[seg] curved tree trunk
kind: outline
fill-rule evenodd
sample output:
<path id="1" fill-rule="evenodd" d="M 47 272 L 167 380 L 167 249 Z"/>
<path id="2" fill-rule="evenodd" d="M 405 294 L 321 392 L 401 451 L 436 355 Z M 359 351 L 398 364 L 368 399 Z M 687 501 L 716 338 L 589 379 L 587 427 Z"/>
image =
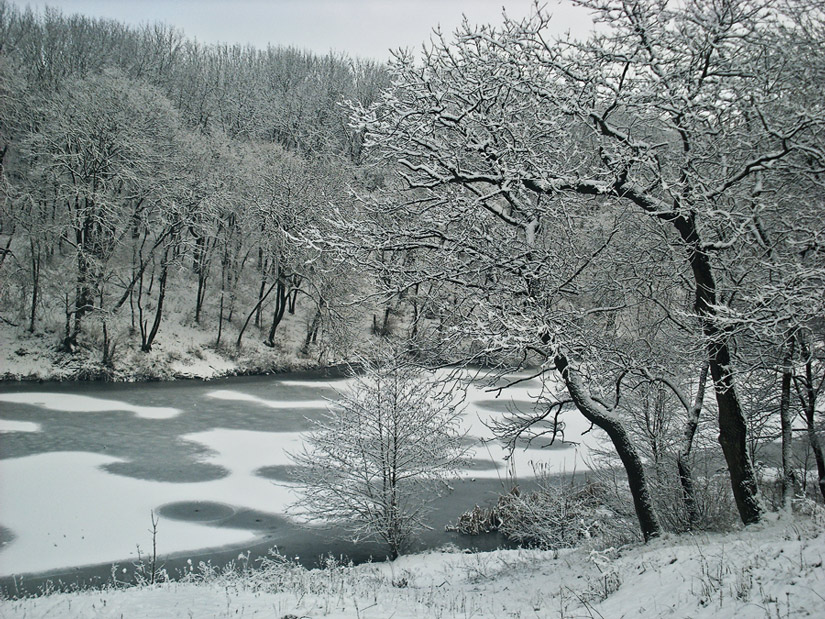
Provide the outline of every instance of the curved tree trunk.
<path id="1" fill-rule="evenodd" d="M 554 360 L 556 368 L 561 374 L 571 398 L 579 410 L 587 419 L 606 432 L 610 438 L 625 468 L 636 513 L 644 539 L 647 541 L 661 534 L 661 527 L 653 507 L 643 463 L 620 419 L 604 406 L 593 399 L 582 383 L 581 379 L 575 369 L 571 367 L 565 355 L 557 354 Z"/>
<path id="2" fill-rule="evenodd" d="M 277 286 L 275 302 L 275 307 L 273 311 L 273 318 L 267 340 L 263 343 L 271 348 L 275 346 L 274 338 L 276 330 L 282 321 L 287 305 L 287 289 L 282 277 L 279 273 L 278 279 L 276 280 Z"/>
<path id="3" fill-rule="evenodd" d="M 259 325 L 259 318 L 261 312 L 261 308 L 264 302 L 277 284 L 277 280 L 270 285 L 270 286 L 267 290 L 261 289 L 258 300 L 256 304 L 247 316 L 247 317 L 239 333 L 236 343 L 236 348 L 241 346 L 243 336 L 253 315 L 256 315 L 256 325 Z M 263 285 L 266 282 L 262 282 Z"/>
<path id="4" fill-rule="evenodd" d="M 688 250 L 688 258 L 695 284 L 695 309 L 702 320 L 710 371 L 714 384 L 718 410 L 719 440 L 729 470 L 734 497 L 742 522 L 747 525 L 759 522 L 764 512 L 760 498 L 755 474 L 747 449 L 747 431 L 745 417 L 734 385 L 728 341 L 728 334 L 722 331 L 715 322 L 716 286 L 708 256 L 701 248 L 700 240 L 693 215 L 679 215 L 672 218 L 671 222 L 679 233 Z"/>
<path id="5" fill-rule="evenodd" d="M 168 258 L 169 248 L 167 247 L 164 251 L 161 264 L 161 271 L 159 279 L 159 283 L 158 296 L 153 324 L 147 335 L 145 325 L 141 330 L 144 335 L 141 350 L 145 352 L 151 351 L 153 343 L 158 332 L 161 322 L 166 291 L 168 272 Z"/>

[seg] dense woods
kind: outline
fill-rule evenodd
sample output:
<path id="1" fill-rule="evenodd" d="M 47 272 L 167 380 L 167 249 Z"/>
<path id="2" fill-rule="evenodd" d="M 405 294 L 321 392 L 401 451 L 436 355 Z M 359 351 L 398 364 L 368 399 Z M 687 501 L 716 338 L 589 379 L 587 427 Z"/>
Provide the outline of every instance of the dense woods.
<path id="1" fill-rule="evenodd" d="M 741 522 L 751 524 L 801 494 L 825 496 L 825 461 L 821 443 L 825 354 L 825 65 L 825 15 L 816 2 L 728 0 L 683 2 L 582 0 L 602 25 L 588 40 L 550 41 L 545 11 L 495 26 L 470 27 L 432 42 L 421 59 L 400 52 L 389 65 L 275 47 L 202 46 L 164 25 L 136 28 L 50 11 L 37 15 L 0 0 L 0 147 L 3 189 L 0 270 L 0 317 L 15 330 L 50 334 L 63 355 L 92 354 L 103 376 L 127 349 L 148 353 L 181 324 L 209 334 L 209 345 L 222 350 L 282 349 L 279 326 L 292 315 L 301 332 L 292 352 L 321 362 L 340 359 L 370 337 L 399 338 L 422 364 L 479 364 L 507 371 L 526 368 L 546 383 L 530 411 L 513 412 L 496 430 L 511 445 L 543 433 L 563 441 L 563 418 L 576 409 L 608 436 L 624 470 L 643 537 L 720 524 L 719 506 L 730 499 Z M 718 470 L 729 476 L 723 493 L 712 485 Z"/>
<path id="2" fill-rule="evenodd" d="M 285 314 L 308 314 L 304 353 L 335 344 L 325 331 L 346 332 L 347 322 L 334 308 L 347 291 L 348 268 L 327 266 L 322 255 L 295 241 L 308 226 L 322 227 L 322 212 L 349 208 L 348 184 L 359 183 L 357 166 L 361 158 L 361 136 L 349 128 L 345 100 L 370 104 L 387 81 L 386 70 L 378 63 L 275 47 L 264 50 L 225 45 L 204 46 L 188 40 L 174 28 L 160 24 L 139 28 L 48 10 L 40 15 L 3 1 L 0 7 L 2 104 L 0 121 L 3 182 L 2 240 L 2 321 L 36 332 L 58 333 L 62 351 L 91 353 L 102 375 L 117 365 L 118 346 L 149 350 L 176 326 L 164 323 L 173 296 L 175 319 L 210 332 L 212 344 L 241 347 L 252 332 L 269 347 L 280 346 L 278 328 Z"/>

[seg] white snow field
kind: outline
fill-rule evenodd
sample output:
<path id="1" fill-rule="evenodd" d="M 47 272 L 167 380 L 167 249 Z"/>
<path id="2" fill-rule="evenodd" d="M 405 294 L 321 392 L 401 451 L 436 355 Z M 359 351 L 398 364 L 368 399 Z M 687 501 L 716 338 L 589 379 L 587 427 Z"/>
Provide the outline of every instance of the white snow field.
<path id="1" fill-rule="evenodd" d="M 121 563 L 136 559 L 138 544 L 144 553 L 151 548 L 150 513 L 167 503 L 185 501 L 207 501 L 284 516 L 288 505 L 296 500 L 295 490 L 286 483 L 276 483 L 255 474 L 262 467 L 290 464 L 287 453 L 300 449 L 302 434 L 295 432 L 260 432 L 241 430 L 216 429 L 180 437 L 204 445 L 211 451 L 202 461 L 224 467 L 230 475 L 213 481 L 182 483 L 149 481 L 112 474 L 101 467 L 120 460 L 106 455 L 83 452 L 57 452 L 0 460 L 0 523 L 15 536 L 0 548 L 0 576 L 39 572 L 108 562 Z M 534 476 L 533 463 L 542 463 L 554 472 L 584 471 L 587 445 L 518 450 L 505 468 L 503 461 L 505 452 L 498 442 L 490 441 L 492 433 L 484 424 L 497 414 L 483 404 L 498 404 L 493 393 L 474 385 L 468 389 L 464 425 L 469 437 L 478 439 L 475 457 L 494 460 L 501 468 L 462 471 L 462 476 L 469 479 L 503 478 L 513 474 L 517 480 Z M 26 403 L 69 414 L 93 414 L 97 411 L 120 411 L 147 419 L 167 419 L 181 413 L 175 408 L 142 406 L 88 396 L 42 393 L 0 394 L 0 401 Z M 164 517 L 159 532 L 159 549 L 165 555 L 255 541 L 256 532 L 172 520 Z M 208 390 L 208 397 L 258 403 L 273 408 L 275 413 L 326 406 L 326 400 L 271 402 L 233 389 Z M 527 381 L 504 392 L 500 399 L 515 402 L 529 401 L 542 387 Z M 589 425 L 579 414 L 566 412 L 566 437 L 574 441 Z M 36 423 L 3 421 L 0 431 L 40 431 Z M 340 392 L 346 381 L 315 382 L 288 381 L 291 386 L 331 386 Z M 598 440 L 592 432 L 584 437 L 591 441 Z"/>
<path id="2" fill-rule="evenodd" d="M 275 409 L 285 409 L 292 410 L 300 408 L 325 408 L 329 403 L 325 400 L 287 401 L 278 401 L 265 399 L 238 391 L 232 390 L 216 390 L 208 393 L 208 397 L 221 400 L 249 402 L 269 407 Z"/>
<path id="3" fill-rule="evenodd" d="M 473 554 L 436 552 L 401 557 L 394 562 L 346 567 L 333 565 L 321 570 L 309 570 L 289 564 L 239 575 L 194 576 L 191 581 L 48 595 L 35 598 L 0 601 L 0 616 L 10 618 L 54 617 L 85 619 L 91 618 L 266 617 L 281 618 L 313 617 L 375 619 L 445 618 L 563 618 L 567 619 L 676 618 L 708 619 L 725 618 L 820 618 L 825 616 L 825 518 L 820 507 L 815 517 L 785 515 L 736 533 L 667 536 L 647 544 L 595 552 L 585 548 L 558 551 L 512 550 Z"/>

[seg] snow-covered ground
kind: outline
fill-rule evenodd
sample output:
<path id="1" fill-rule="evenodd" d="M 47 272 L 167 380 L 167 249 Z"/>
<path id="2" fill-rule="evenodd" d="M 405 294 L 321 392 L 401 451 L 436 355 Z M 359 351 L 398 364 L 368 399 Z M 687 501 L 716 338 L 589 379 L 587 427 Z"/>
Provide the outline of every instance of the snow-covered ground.
<path id="1" fill-rule="evenodd" d="M 60 451 L 0 460 L 0 524 L 11 531 L 13 538 L 0 547 L 0 576 L 39 572 L 92 564 L 135 560 L 138 544 L 144 553 L 151 547 L 150 513 L 167 504 L 186 501 L 208 502 L 285 517 L 287 506 L 296 499 L 295 490 L 286 483 L 275 483 L 255 473 L 261 468 L 289 464 L 288 452 L 299 450 L 302 435 L 297 432 L 270 432 L 218 428 L 179 437 L 209 449 L 202 461 L 229 471 L 227 476 L 208 481 L 175 483 L 146 480 L 112 474 L 102 467 L 123 460 L 106 454 Z M 506 466 L 502 446 L 490 440 L 492 435 L 486 424 L 510 403 L 527 402 L 542 388 L 537 382 L 524 382 L 504 392 L 499 399 L 477 383 L 468 389 L 464 419 L 467 435 L 475 440 L 475 458 L 494 461 L 498 467 L 462 471 L 464 478 L 505 478 L 509 474 L 521 480 L 533 476 L 533 463 L 540 463 L 553 472 L 584 470 L 587 445 L 519 450 Z M 26 392 L 0 394 L 0 402 L 14 402 L 71 415 L 93 415 L 104 410 L 160 423 L 181 414 L 180 409 L 164 406 L 143 406 L 87 395 Z M 165 555 L 255 541 L 256 531 L 220 527 L 214 522 L 184 522 L 163 518 L 158 546 Z M 235 401 L 270 408 L 276 415 L 326 406 L 326 400 L 273 401 L 244 392 L 241 388 L 211 389 L 205 386 L 207 399 Z M 575 440 L 588 426 L 578 413 L 567 413 L 566 438 Z M 1 432 L 38 432 L 42 429 L 35 423 L 3 419 Z M 323 385 L 341 391 L 347 381 L 292 381 L 287 385 L 309 390 Z M 585 438 L 596 441 L 594 433 Z"/>
<path id="2" fill-rule="evenodd" d="M 279 334 L 283 344 L 274 349 L 264 346 L 258 338 L 248 337 L 241 352 L 231 347 L 226 350 L 214 347 L 214 332 L 188 324 L 181 313 L 172 312 L 164 321 L 159 338 L 149 353 L 140 351 L 139 342 L 125 335 L 128 324 L 120 324 L 117 351 L 113 369 L 106 369 L 107 379 L 130 382 L 151 379 L 196 378 L 208 379 L 246 373 L 260 373 L 293 369 L 308 369 L 317 366 L 317 359 L 299 355 L 298 350 L 302 324 L 296 317 L 290 317 Z M 7 380 L 72 380 L 97 376 L 104 369 L 101 363 L 100 352 L 93 343 L 88 342 L 73 354 L 59 352 L 60 329 L 41 331 L 32 334 L 20 327 L 15 327 L 0 321 L 0 378 Z"/>
<path id="3" fill-rule="evenodd" d="M 503 617 L 572 618 L 674 617 L 695 619 L 727 617 L 766 618 L 825 617 L 825 537 L 822 512 L 817 517 L 785 516 L 735 533 L 670 536 L 643 545 L 597 552 L 582 548 L 570 551 L 513 550 L 471 554 L 436 552 L 402 557 L 394 562 L 309 571 L 288 563 L 243 575 L 214 575 L 201 579 L 125 589 L 113 587 L 103 590 L 49 595 L 0 603 L 2 617 L 120 618 L 241 617 L 417 618 L 422 617 L 498 618 Z"/>

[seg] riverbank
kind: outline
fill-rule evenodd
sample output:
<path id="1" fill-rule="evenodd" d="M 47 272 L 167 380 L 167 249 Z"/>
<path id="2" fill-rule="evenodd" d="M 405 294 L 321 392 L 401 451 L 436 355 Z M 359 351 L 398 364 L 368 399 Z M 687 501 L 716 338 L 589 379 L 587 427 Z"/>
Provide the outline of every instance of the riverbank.
<path id="1" fill-rule="evenodd" d="M 43 616 L 78 617 L 247 617 L 252 616 L 358 618 L 471 617 L 696 617 L 821 617 L 825 587 L 825 523 L 821 510 L 812 516 L 790 515 L 768 517 L 765 522 L 734 533 L 666 536 L 650 543 L 604 549 L 585 547 L 562 551 L 516 550 L 470 553 L 445 550 L 405 556 L 391 562 L 346 567 L 331 559 L 320 569 L 305 569 L 287 557 L 272 557 L 257 569 L 250 569 L 242 556 L 237 558 L 235 570 L 220 572 L 194 564 L 183 581 L 124 588 L 114 583 L 100 589 L 0 601 L 0 615 L 11 618 Z"/>
<path id="2" fill-rule="evenodd" d="M 59 350 L 60 339 L 57 333 L 51 332 L 30 333 L 24 329 L 6 324 L 0 324 L 0 381 L 71 381 L 100 380 L 116 382 L 140 382 L 185 379 L 210 380 L 223 377 L 307 371 L 322 371 L 340 366 L 340 359 L 328 355 L 322 355 L 314 348 L 307 354 L 301 354 L 298 341 L 299 335 L 286 328 L 281 343 L 272 348 L 248 338 L 240 348 L 232 344 L 214 345 L 214 335 L 197 328 L 180 324 L 172 329 L 147 352 L 142 352 L 134 341 L 124 340 L 117 346 L 112 361 L 104 363 L 99 349 L 91 343 L 86 343 L 70 353 Z"/>

